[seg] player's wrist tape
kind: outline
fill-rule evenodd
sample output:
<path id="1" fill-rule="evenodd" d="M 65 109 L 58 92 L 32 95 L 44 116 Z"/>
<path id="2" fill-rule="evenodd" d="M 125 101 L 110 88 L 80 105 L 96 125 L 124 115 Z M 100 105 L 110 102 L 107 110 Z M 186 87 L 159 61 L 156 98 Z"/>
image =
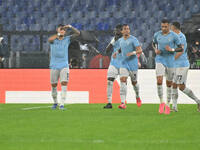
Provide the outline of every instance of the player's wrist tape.
<path id="1" fill-rule="evenodd" d="M 119 54 L 119 51 L 114 52 L 117 54 Z"/>
<path id="2" fill-rule="evenodd" d="M 62 34 L 58 33 L 57 32 L 57 36 L 60 36 Z"/>
<path id="3" fill-rule="evenodd" d="M 113 38 L 110 43 L 112 45 L 114 45 L 115 41 L 114 38 Z"/>
<path id="4" fill-rule="evenodd" d="M 136 55 L 136 51 L 133 51 L 132 54 L 135 55 Z"/>

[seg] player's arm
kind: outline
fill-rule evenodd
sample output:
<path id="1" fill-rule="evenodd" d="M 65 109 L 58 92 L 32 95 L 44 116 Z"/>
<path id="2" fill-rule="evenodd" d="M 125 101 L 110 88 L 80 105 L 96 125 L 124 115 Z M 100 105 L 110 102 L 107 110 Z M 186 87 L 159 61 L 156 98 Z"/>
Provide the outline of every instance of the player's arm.
<path id="1" fill-rule="evenodd" d="M 108 54 L 113 48 L 113 46 L 115 42 L 115 38 L 114 37 L 108 45 L 107 44 L 106 50 L 106 54 Z"/>
<path id="2" fill-rule="evenodd" d="M 50 36 L 48 39 L 48 41 L 49 43 L 53 43 L 56 38 L 58 38 L 58 35 L 57 34 Z"/>
<path id="3" fill-rule="evenodd" d="M 180 38 L 175 34 L 174 39 L 174 41 L 177 46 L 177 48 L 176 49 L 172 48 L 171 47 L 167 45 L 165 48 L 167 51 L 172 52 L 183 52 L 184 51 L 184 47 L 182 43 L 181 42 Z"/>
<path id="4" fill-rule="evenodd" d="M 157 43 L 153 41 L 152 44 L 152 46 L 156 54 L 157 55 L 161 54 L 161 51 L 157 49 L 159 48 L 156 47 L 158 47 Z"/>
<path id="5" fill-rule="evenodd" d="M 112 50 L 113 46 L 113 45 L 109 43 L 106 48 L 106 53 L 107 53 Z"/>
<path id="6" fill-rule="evenodd" d="M 121 53 L 121 48 L 115 52 L 112 56 L 114 58 L 116 58 L 117 55 Z"/>
<path id="7" fill-rule="evenodd" d="M 136 51 L 134 51 L 127 53 L 127 56 L 130 56 L 139 54 L 139 56 L 142 52 L 142 50 L 141 46 L 137 46 L 136 49 Z"/>
<path id="8" fill-rule="evenodd" d="M 175 58 L 175 60 L 179 58 L 183 53 L 184 52 L 177 52 L 174 58 Z"/>
<path id="9" fill-rule="evenodd" d="M 74 27 L 68 24 L 69 25 L 65 25 L 64 28 L 68 28 L 72 29 L 73 33 L 71 36 L 72 39 L 78 37 L 80 35 L 80 31 Z"/>
<path id="10" fill-rule="evenodd" d="M 177 59 L 182 55 L 184 51 L 180 52 L 177 52 L 175 56 L 175 61 Z M 182 45 L 183 50 L 184 49 L 184 45 Z"/>
<path id="11" fill-rule="evenodd" d="M 161 50 L 158 50 L 158 46 L 157 37 L 159 33 L 157 32 L 156 32 L 153 37 L 153 39 L 152 46 L 156 55 L 157 55 L 161 54 Z"/>
<path id="12" fill-rule="evenodd" d="M 115 43 L 120 37 L 121 36 L 115 36 L 111 41 L 106 48 L 106 53 L 107 53 L 112 50 Z"/>
<path id="13" fill-rule="evenodd" d="M 183 52 L 184 50 L 183 45 L 179 44 L 181 45 L 178 45 L 178 47 L 176 49 L 172 48 L 168 45 L 165 47 L 166 50 L 170 52 Z"/>

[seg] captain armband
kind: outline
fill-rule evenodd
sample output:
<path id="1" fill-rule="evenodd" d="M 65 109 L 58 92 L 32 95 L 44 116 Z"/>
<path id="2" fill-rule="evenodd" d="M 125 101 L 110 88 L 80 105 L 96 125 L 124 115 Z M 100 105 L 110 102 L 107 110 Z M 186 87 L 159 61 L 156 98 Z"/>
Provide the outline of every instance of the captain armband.
<path id="1" fill-rule="evenodd" d="M 176 52 L 183 52 L 184 50 L 181 45 L 177 45 L 179 46 L 175 49 L 173 50 Z"/>

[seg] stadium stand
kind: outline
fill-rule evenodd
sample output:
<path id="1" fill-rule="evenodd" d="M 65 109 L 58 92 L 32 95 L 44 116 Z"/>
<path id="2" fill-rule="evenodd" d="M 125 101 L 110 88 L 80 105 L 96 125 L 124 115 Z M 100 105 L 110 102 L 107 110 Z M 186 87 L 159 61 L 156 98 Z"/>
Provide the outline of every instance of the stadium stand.
<path id="1" fill-rule="evenodd" d="M 160 26 L 160 20 L 163 18 L 167 18 L 172 21 L 177 20 L 181 22 L 184 26 L 185 32 L 193 32 L 197 27 L 190 28 L 193 24 L 192 17 L 199 14 L 200 10 L 200 0 L 167 0 L 163 1 L 157 0 L 102 0 L 98 1 L 92 0 L 34 0 L 30 1 L 24 0 L 8 0 L 4 1 L 0 0 L 0 24 L 3 24 L 4 31 L 53 31 L 56 29 L 56 25 L 61 23 L 66 24 L 71 24 L 80 30 L 89 30 L 108 31 L 112 30 L 115 25 L 119 23 L 126 23 L 130 25 L 132 34 L 139 38 L 140 42 L 142 42 L 143 49 L 146 50 L 152 40 L 153 33 L 159 30 Z M 12 51 L 38 51 L 40 50 L 47 51 L 48 45 L 45 38 L 48 36 L 43 37 L 42 49 L 41 46 L 39 37 L 28 35 L 12 35 L 11 40 L 10 47 Z M 104 51 L 105 47 L 110 39 L 112 35 L 105 35 L 99 37 L 99 41 L 98 51 Z"/>

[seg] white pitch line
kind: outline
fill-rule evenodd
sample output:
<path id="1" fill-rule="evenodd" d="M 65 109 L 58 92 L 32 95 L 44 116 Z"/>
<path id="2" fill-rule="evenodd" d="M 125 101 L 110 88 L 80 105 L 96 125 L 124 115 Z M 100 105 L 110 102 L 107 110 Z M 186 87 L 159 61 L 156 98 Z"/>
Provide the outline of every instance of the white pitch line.
<path id="1" fill-rule="evenodd" d="M 41 106 L 39 107 L 30 107 L 20 109 L 22 110 L 31 110 L 35 109 L 48 108 L 53 107 L 51 106 Z"/>
<path id="2" fill-rule="evenodd" d="M 45 108 L 51 108 L 53 106 L 41 106 L 37 107 L 31 107 L 23 108 L 20 110 L 31 110 Z M 70 105 L 72 104 L 65 104 L 65 106 Z M 58 107 L 59 107 L 59 106 L 58 105 Z"/>

